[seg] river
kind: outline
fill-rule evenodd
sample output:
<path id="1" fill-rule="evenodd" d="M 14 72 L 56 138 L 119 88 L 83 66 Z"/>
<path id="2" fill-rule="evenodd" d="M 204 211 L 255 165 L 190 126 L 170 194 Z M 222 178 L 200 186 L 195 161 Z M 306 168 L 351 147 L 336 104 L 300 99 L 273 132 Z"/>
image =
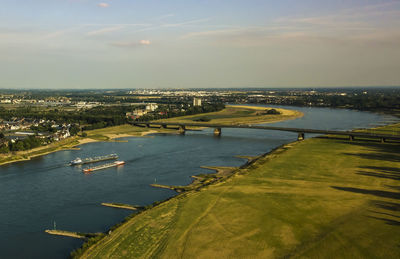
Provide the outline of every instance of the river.
<path id="1" fill-rule="evenodd" d="M 124 142 L 99 142 L 82 145 L 79 150 L 64 150 L 26 161 L 0 166 L 0 258 L 68 258 L 70 251 L 81 246 L 82 240 L 66 237 L 52 236 L 44 233 L 44 229 L 52 229 L 56 223 L 56 229 L 84 232 L 104 232 L 132 212 L 124 210 L 104 207 L 99 203 L 110 202 L 144 205 L 176 195 L 174 191 L 149 187 L 151 183 L 178 185 L 189 184 L 193 175 L 210 171 L 199 166 L 239 166 L 245 163 L 244 159 L 236 158 L 235 155 L 260 155 L 280 145 L 293 141 L 297 138 L 297 134 L 288 132 L 268 131 L 249 129 L 222 129 L 222 137 L 214 137 L 212 128 L 199 132 L 188 132 L 184 135 L 158 135 L 139 138 L 123 138 Z M 298 119 L 280 122 L 269 125 L 290 127 L 341 130 L 370 127 L 396 121 L 394 117 L 358 111 L 323 108 L 303 108 L 286 106 L 280 108 L 289 108 L 299 110 L 304 113 L 304 117 Z M 78 157 L 85 157 L 108 154 L 117 153 L 127 164 L 121 167 L 102 170 L 87 176 L 81 172 L 82 168 L 68 166 L 67 162 Z"/>

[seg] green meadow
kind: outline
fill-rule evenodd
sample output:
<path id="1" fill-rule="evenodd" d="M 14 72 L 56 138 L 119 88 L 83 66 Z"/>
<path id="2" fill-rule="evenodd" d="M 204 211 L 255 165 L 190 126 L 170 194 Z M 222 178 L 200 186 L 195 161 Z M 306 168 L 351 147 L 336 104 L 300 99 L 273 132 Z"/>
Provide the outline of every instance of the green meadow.
<path id="1" fill-rule="evenodd" d="M 84 252 L 81 258 L 280 258 L 284 257 L 307 258 L 400 258 L 400 145 L 395 143 L 383 143 L 357 140 L 350 143 L 347 139 L 333 138 L 314 138 L 284 146 L 257 160 L 246 168 L 237 170 L 235 174 L 224 181 L 195 190 L 186 192 L 141 213 L 126 222 Z"/>

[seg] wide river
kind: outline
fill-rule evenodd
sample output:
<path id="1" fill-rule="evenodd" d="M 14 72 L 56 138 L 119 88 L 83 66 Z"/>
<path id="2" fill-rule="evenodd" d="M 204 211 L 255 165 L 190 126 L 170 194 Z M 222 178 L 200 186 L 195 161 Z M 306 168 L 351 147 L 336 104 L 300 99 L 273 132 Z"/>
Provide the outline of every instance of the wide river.
<path id="1" fill-rule="evenodd" d="M 105 231 L 131 213 L 125 210 L 103 207 L 99 203 L 110 202 L 144 205 L 176 195 L 173 191 L 149 187 L 151 183 L 178 185 L 189 184 L 193 175 L 210 171 L 199 166 L 240 166 L 247 161 L 234 156 L 241 155 L 261 155 L 282 144 L 296 140 L 297 134 L 286 132 L 245 129 L 222 129 L 222 137 L 214 137 L 211 128 L 200 132 L 189 132 L 185 135 L 160 135 L 138 138 L 124 138 L 125 142 L 100 142 L 82 145 L 79 150 L 71 150 L 61 151 L 37 158 L 29 161 L 0 166 L 0 258 L 68 258 L 71 251 L 81 246 L 82 241 L 74 238 L 53 236 L 45 233 L 44 229 L 52 229 L 56 223 L 57 229 L 84 232 L 101 232 Z M 396 121 L 394 117 L 356 111 L 322 108 L 283 107 L 304 112 L 304 117 L 297 119 L 272 124 L 278 126 L 338 130 L 371 127 Z M 88 175 L 83 174 L 80 167 L 70 167 L 67 163 L 77 157 L 86 157 L 117 153 L 127 164 L 118 168 L 111 168 Z"/>

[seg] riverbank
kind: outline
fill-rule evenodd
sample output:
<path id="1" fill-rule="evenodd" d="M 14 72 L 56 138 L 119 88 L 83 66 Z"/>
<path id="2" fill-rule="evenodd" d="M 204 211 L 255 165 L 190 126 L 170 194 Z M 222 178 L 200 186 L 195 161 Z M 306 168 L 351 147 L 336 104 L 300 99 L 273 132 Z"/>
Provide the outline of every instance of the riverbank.
<path id="1" fill-rule="evenodd" d="M 250 124 L 254 124 L 273 123 L 288 120 L 299 118 L 305 115 L 301 112 L 296 110 L 292 110 L 279 108 L 273 108 L 254 106 L 234 105 L 236 106 L 228 105 L 222 111 L 207 113 L 184 116 L 158 120 L 155 122 L 163 122 L 186 123 L 211 123 L 229 125 Z"/>
<path id="2" fill-rule="evenodd" d="M 214 167 L 202 166 L 201 168 L 207 169 L 215 171 L 215 173 L 204 174 L 196 175 L 192 176 L 193 180 L 190 184 L 183 186 L 176 186 L 157 184 L 150 184 L 150 186 L 158 188 L 163 188 L 173 190 L 179 193 L 195 190 L 199 190 L 204 187 L 208 185 L 214 184 L 225 180 L 234 174 L 238 168 L 234 167 Z M 241 167 L 241 168 L 249 165 L 250 161 Z"/>
<path id="3" fill-rule="evenodd" d="M 0 154 L 0 166 L 16 162 L 25 161 L 29 160 L 36 157 L 46 155 L 55 152 L 63 150 L 73 149 L 77 146 L 81 144 L 79 137 L 72 137 L 65 139 L 58 142 L 52 143 L 48 145 L 32 149 L 33 150 L 13 152 L 9 154 Z"/>
<path id="4" fill-rule="evenodd" d="M 270 153 L 255 160 L 245 168 L 237 169 L 235 174 L 223 181 L 195 190 L 185 192 L 151 209 L 145 211 L 134 217 L 92 246 L 83 254 L 82 258 L 124 257 L 139 258 L 160 257 L 164 258 L 177 257 L 188 258 L 195 257 L 279 257 L 300 256 L 319 258 L 329 255 L 335 257 L 378 257 L 395 258 L 400 256 L 400 249 L 397 245 L 400 241 L 399 217 L 400 197 L 398 186 L 400 162 L 400 148 L 399 144 L 358 141 L 351 142 L 338 138 L 331 139 L 315 138 L 286 145 Z M 134 250 L 130 244 L 135 244 Z"/>
<path id="5" fill-rule="evenodd" d="M 33 149 L 32 150 L 15 152 L 8 154 L 0 154 L 0 166 L 17 162 L 26 161 L 36 157 L 45 155 L 62 150 L 79 149 L 78 145 L 79 146 L 85 144 L 103 141 L 119 141 L 115 139 L 127 137 L 142 137 L 151 134 L 162 132 L 171 132 L 170 130 L 162 129 L 152 129 L 133 127 L 130 125 L 127 124 L 123 125 L 88 131 L 86 131 L 88 137 L 81 137 L 77 136 L 71 137 L 66 139 Z"/>
<path id="6" fill-rule="evenodd" d="M 80 145 L 102 141 L 117 141 L 118 138 L 131 137 L 142 137 L 150 134 L 161 133 L 171 133 L 176 131 L 172 129 L 152 128 L 133 127 L 128 124 L 123 125 L 87 131 L 87 137 L 72 137 L 51 144 L 26 151 L 15 152 L 8 154 L 0 155 L 0 166 L 11 163 L 30 160 L 35 157 L 46 155 L 58 151 L 76 148 Z M 256 113 L 264 111 L 268 108 L 263 107 L 249 106 L 227 106 L 227 108 L 219 112 L 199 114 L 191 116 L 186 116 L 168 119 L 168 120 L 185 121 L 203 117 L 216 118 L 215 122 L 218 123 L 232 124 L 255 123 L 271 123 L 284 120 L 294 119 L 303 116 L 302 113 L 294 110 L 282 109 L 276 109 L 281 113 L 278 115 L 268 115 L 258 114 Z"/>

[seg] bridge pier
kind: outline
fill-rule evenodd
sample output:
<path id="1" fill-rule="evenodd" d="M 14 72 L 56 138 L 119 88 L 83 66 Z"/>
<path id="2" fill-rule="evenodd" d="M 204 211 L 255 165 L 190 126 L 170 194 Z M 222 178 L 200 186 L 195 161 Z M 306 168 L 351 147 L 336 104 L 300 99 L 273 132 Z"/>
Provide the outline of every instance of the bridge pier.
<path id="1" fill-rule="evenodd" d="M 179 126 L 179 134 L 184 135 L 186 130 L 185 126 Z"/>
<path id="2" fill-rule="evenodd" d="M 215 128 L 214 131 L 214 136 L 221 136 L 222 132 L 221 128 Z"/>
<path id="3" fill-rule="evenodd" d="M 184 127 L 205 127 L 209 128 L 214 129 L 214 136 L 221 136 L 222 128 L 245 128 L 263 130 L 274 130 L 290 132 L 299 134 L 297 140 L 301 140 L 305 139 L 305 134 L 320 134 L 337 136 L 348 137 L 350 141 L 354 141 L 356 137 L 361 138 L 369 139 L 384 143 L 384 142 L 393 141 L 400 142 L 400 135 L 378 134 L 372 134 L 367 132 L 351 131 L 325 130 L 314 129 L 298 128 L 274 127 L 270 126 L 248 125 L 242 125 L 244 124 L 236 125 L 210 124 L 202 123 L 188 123 L 156 122 L 149 122 L 151 121 L 144 122 L 131 122 L 131 124 L 140 127 L 144 127 L 151 128 L 156 126 L 158 128 L 167 128 L 179 130 L 181 134 L 185 134 L 186 128 Z"/>

